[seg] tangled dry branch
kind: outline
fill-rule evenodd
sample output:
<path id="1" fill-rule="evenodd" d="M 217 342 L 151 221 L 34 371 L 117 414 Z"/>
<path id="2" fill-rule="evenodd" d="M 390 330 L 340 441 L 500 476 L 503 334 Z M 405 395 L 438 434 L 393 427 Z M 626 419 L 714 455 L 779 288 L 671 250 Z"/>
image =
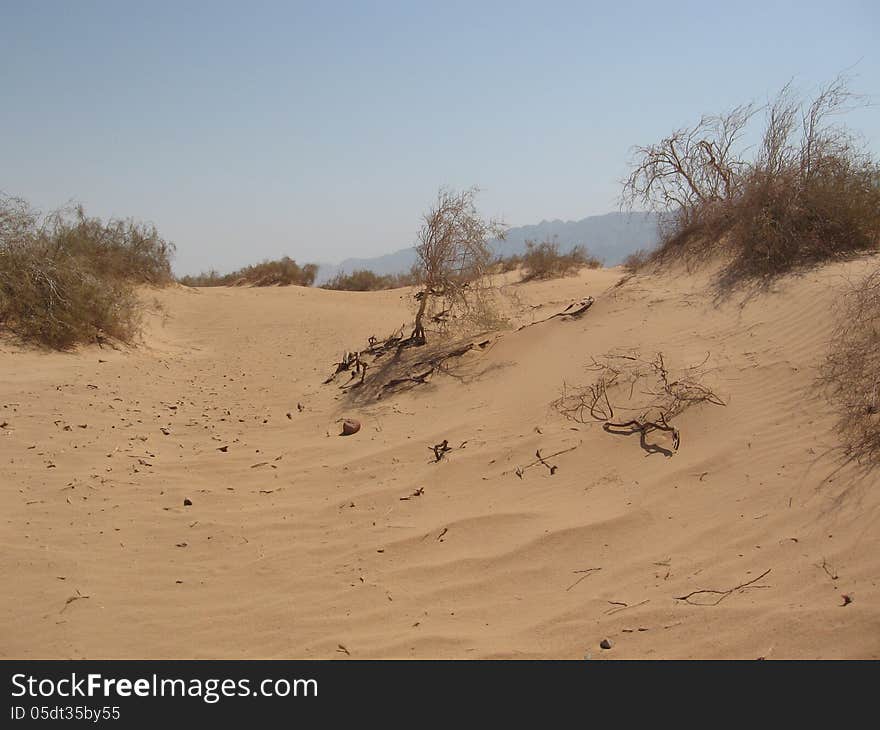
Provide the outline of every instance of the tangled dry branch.
<path id="1" fill-rule="evenodd" d="M 565 417 L 580 423 L 601 423 L 605 432 L 622 435 L 640 434 L 641 447 L 650 453 L 661 453 L 669 457 L 680 447 L 681 435 L 679 429 L 670 422 L 694 404 L 705 403 L 724 406 L 725 402 L 702 382 L 708 355 L 701 364 L 685 368 L 676 378 L 672 377 L 662 353 L 658 353 L 650 360 L 641 358 L 637 353 L 609 355 L 599 362 L 594 357 L 588 369 L 598 374 L 594 382 L 584 387 L 570 388 L 564 385 L 562 396 L 552 404 Z M 647 437 L 656 430 L 671 434 L 672 450 L 648 441 Z M 615 414 L 625 412 L 623 417 Z"/>

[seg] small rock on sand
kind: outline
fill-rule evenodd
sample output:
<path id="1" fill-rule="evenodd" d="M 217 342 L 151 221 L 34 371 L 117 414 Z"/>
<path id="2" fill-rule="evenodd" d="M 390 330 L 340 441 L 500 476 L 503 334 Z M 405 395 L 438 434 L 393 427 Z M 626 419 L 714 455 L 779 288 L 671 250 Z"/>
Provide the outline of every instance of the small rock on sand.
<path id="1" fill-rule="evenodd" d="M 342 435 L 351 435 L 358 432 L 361 427 L 360 421 L 353 419 L 345 419 L 343 422 L 342 431 Z"/>

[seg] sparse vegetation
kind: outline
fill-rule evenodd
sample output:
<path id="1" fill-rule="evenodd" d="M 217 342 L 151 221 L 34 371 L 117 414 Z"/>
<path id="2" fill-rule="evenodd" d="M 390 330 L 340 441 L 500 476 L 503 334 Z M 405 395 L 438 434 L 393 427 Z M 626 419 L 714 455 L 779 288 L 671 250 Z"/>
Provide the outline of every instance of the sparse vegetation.
<path id="1" fill-rule="evenodd" d="M 526 241 L 526 250 L 522 257 L 523 274 L 522 281 L 526 281 L 564 277 L 584 267 L 594 269 L 601 267 L 601 261 L 589 255 L 583 246 L 578 245 L 565 253 L 560 252 L 559 244 L 554 240 L 546 240 L 539 243 L 532 241 Z"/>
<path id="2" fill-rule="evenodd" d="M 523 263 L 523 259 L 522 255 L 512 254 L 507 256 L 499 255 L 490 267 L 493 273 L 508 273 L 522 267 Z"/>
<path id="3" fill-rule="evenodd" d="M 642 249 L 640 249 L 630 254 L 623 260 L 622 265 L 627 272 L 632 274 L 637 272 L 646 266 L 652 257 L 652 252 Z"/>
<path id="4" fill-rule="evenodd" d="M 451 320 L 467 319 L 484 323 L 498 319 L 487 294 L 489 287 L 487 279 L 492 259 L 488 238 L 503 238 L 505 228 L 499 221 L 484 220 L 477 211 L 474 201 L 479 189 L 473 188 L 459 192 L 441 187 L 435 203 L 424 215 L 416 249 L 418 260 L 413 270 L 420 290 L 416 295 L 418 306 L 411 338 L 414 343 L 424 344 L 426 340 L 426 318 L 443 330 Z"/>
<path id="5" fill-rule="evenodd" d="M 312 286 L 318 271 L 317 264 L 306 264 L 301 266 L 288 256 L 277 260 L 267 260 L 257 264 L 245 267 L 223 276 L 214 270 L 194 276 L 184 276 L 179 279 L 179 283 L 193 287 L 231 286 L 286 286 L 291 285 Z"/>
<path id="6" fill-rule="evenodd" d="M 860 462 L 875 466 L 880 464 L 880 270 L 878 268 L 853 287 L 847 295 L 822 373 L 825 385 L 831 402 L 837 405 L 839 413 L 839 430 L 843 437 L 847 454 Z"/>
<path id="7" fill-rule="evenodd" d="M 42 216 L 21 199 L 2 196 L 0 200 L 0 326 L 24 340 L 64 350 L 80 343 L 101 342 L 107 338 L 128 342 L 138 333 L 142 307 L 133 286 L 138 283 L 165 284 L 171 280 L 170 261 L 174 246 L 161 238 L 154 227 L 129 220 L 111 220 L 105 223 L 96 218 L 88 218 L 81 207 L 66 209 Z"/>
<path id="8" fill-rule="evenodd" d="M 391 289 L 416 285 L 416 277 L 412 272 L 406 273 L 379 275 L 372 270 L 356 270 L 349 274 L 341 272 L 321 287 L 326 289 L 348 291 L 371 291 Z"/>
<path id="9" fill-rule="evenodd" d="M 704 384 L 706 362 L 681 369 L 674 377 L 662 353 L 658 353 L 651 359 L 642 358 L 638 352 L 610 354 L 598 361 L 594 359 L 588 369 L 596 374 L 594 382 L 584 387 L 564 387 L 562 395 L 552 404 L 564 417 L 579 423 L 600 423 L 606 432 L 618 435 L 640 434 L 640 446 L 647 452 L 672 456 L 681 444 L 680 430 L 671 422 L 694 405 L 705 403 L 724 406 L 724 401 Z M 648 440 L 648 436 L 657 431 L 669 433 L 672 449 Z"/>
<path id="10" fill-rule="evenodd" d="M 858 144 L 858 139 L 835 119 L 859 100 L 847 89 L 847 79 L 839 77 L 806 103 L 787 85 L 766 109 L 766 121 L 758 153 L 750 160 L 739 146 L 750 124 L 760 110 L 749 104 L 721 115 L 703 117 L 695 127 L 678 130 L 656 145 L 636 148 L 632 171 L 623 186 L 622 203 L 629 208 L 639 206 L 666 213 L 662 244 L 655 255 L 659 260 L 686 253 L 728 250 L 733 256 L 727 273 L 734 277 L 779 275 L 796 267 L 876 248 L 880 242 L 880 165 Z"/>

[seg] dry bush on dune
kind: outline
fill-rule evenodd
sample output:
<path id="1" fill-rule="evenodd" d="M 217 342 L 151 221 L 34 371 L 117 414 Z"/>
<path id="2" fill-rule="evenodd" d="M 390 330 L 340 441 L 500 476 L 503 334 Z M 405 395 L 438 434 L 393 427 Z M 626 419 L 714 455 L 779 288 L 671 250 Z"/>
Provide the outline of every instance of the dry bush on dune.
<path id="1" fill-rule="evenodd" d="M 128 221 L 112 220 L 106 223 L 86 216 L 81 208 L 60 211 L 43 218 L 22 200 L 4 197 L 0 201 L 0 325 L 23 340 L 64 350 L 80 343 L 101 342 L 106 338 L 129 342 L 139 331 L 141 303 L 134 290 L 136 283 L 164 284 L 171 280 L 170 258 L 174 247 L 159 237 L 154 227 Z"/>
<path id="2" fill-rule="evenodd" d="M 880 166 L 847 129 L 833 120 L 858 100 L 847 88 L 847 78 L 839 77 L 806 103 L 787 85 L 766 109 L 766 120 L 757 156 L 749 160 L 741 146 L 750 124 L 760 110 L 751 105 L 738 107 L 723 115 L 704 117 L 695 127 L 678 130 L 655 145 L 636 148 L 631 172 L 623 187 L 621 203 L 627 208 L 644 207 L 664 214 L 663 240 L 654 257 L 661 260 L 693 253 L 712 254 L 726 249 L 733 259 L 726 273 L 728 278 L 773 276 L 801 266 L 873 249 L 880 245 Z"/>
<path id="3" fill-rule="evenodd" d="M 640 434 L 640 442 L 643 449 L 650 453 L 660 453 L 669 456 L 680 447 L 681 433 L 671 422 L 692 406 L 701 403 L 726 405 L 712 390 L 703 383 L 707 358 L 700 364 L 682 369 L 674 378 L 671 374 L 662 353 L 658 353 L 651 359 L 644 359 L 637 353 L 607 355 L 600 362 L 594 359 L 587 369 L 597 374 L 595 380 L 588 386 L 572 388 L 564 386 L 562 396 L 551 404 L 565 417 L 580 423 L 601 423 L 606 432 L 622 435 Z M 648 441 L 647 437 L 655 430 L 670 433 L 672 450 Z"/>
<path id="4" fill-rule="evenodd" d="M 642 249 L 640 249 L 630 254 L 623 260 L 622 265 L 625 271 L 629 273 L 635 273 L 644 268 L 650 261 L 652 256 L 652 252 Z"/>
<path id="5" fill-rule="evenodd" d="M 214 270 L 194 276 L 184 276 L 178 280 L 182 285 L 194 287 L 235 286 L 282 286 L 295 285 L 308 287 L 314 283 L 318 268 L 314 263 L 301 266 L 294 260 L 285 256 L 278 260 L 266 261 L 245 267 L 230 273 L 222 275 Z"/>
<path id="6" fill-rule="evenodd" d="M 522 281 L 557 278 L 569 275 L 584 267 L 594 269 L 601 267 L 601 261 L 589 255 L 584 247 L 579 245 L 564 253 L 560 252 L 559 244 L 554 240 L 548 240 L 539 243 L 532 241 L 526 241 L 526 250 L 522 257 L 523 274 Z"/>
<path id="7" fill-rule="evenodd" d="M 839 325 L 833 335 L 830 349 L 822 371 L 823 384 L 832 403 L 838 406 L 840 413 L 838 427 L 843 439 L 847 455 L 860 462 L 875 466 L 880 464 L 880 268 L 854 286 L 846 297 Z"/>
<path id="8" fill-rule="evenodd" d="M 160 237 L 155 226 L 138 222 L 131 219 L 124 220 L 114 219 L 104 222 L 97 218 L 87 217 L 81 205 L 69 210 L 57 211 L 49 216 L 43 226 L 43 235 L 55 249 L 90 263 L 92 272 L 101 277 L 164 286 L 172 281 L 171 260 L 175 246 Z"/>
<path id="9" fill-rule="evenodd" d="M 501 222 L 481 218 L 474 202 L 479 189 L 473 188 L 459 192 L 441 188 L 433 205 L 424 215 L 416 251 L 418 259 L 413 271 L 420 289 L 416 295 L 417 307 L 411 339 L 414 343 L 424 343 L 426 339 L 426 326 L 430 320 L 442 330 L 452 321 L 485 320 L 491 312 L 491 297 L 487 296 L 487 290 L 491 289 L 490 272 L 492 257 L 488 242 L 489 238 L 503 238 L 505 229 Z"/>
<path id="10" fill-rule="evenodd" d="M 476 187 L 460 192 L 441 188 L 433 205 L 424 215 L 416 249 L 418 261 L 411 271 L 419 290 L 414 295 L 414 322 L 409 336 L 403 336 L 404 327 L 383 340 L 371 336 L 367 348 L 345 353 L 325 383 L 333 382 L 342 373 L 349 372 L 349 381 L 342 386 L 360 396 L 379 397 L 390 389 L 425 383 L 434 372 L 447 370 L 446 362 L 473 350 L 486 348 L 489 341 L 485 339 L 475 342 L 466 336 L 477 330 L 483 333 L 507 324 L 497 305 L 497 292 L 490 278 L 492 259 L 487 239 L 504 236 L 503 224 L 480 217 L 475 206 Z"/>
<path id="11" fill-rule="evenodd" d="M 490 272 L 502 274 L 511 272 L 523 266 L 523 259 L 522 255 L 512 254 L 508 256 L 498 255 L 490 267 Z"/>
<path id="12" fill-rule="evenodd" d="M 416 282 L 416 277 L 412 272 L 406 273 L 380 275 L 370 270 L 360 269 L 348 274 L 341 272 L 320 287 L 325 289 L 347 291 L 374 291 L 414 286 Z"/>

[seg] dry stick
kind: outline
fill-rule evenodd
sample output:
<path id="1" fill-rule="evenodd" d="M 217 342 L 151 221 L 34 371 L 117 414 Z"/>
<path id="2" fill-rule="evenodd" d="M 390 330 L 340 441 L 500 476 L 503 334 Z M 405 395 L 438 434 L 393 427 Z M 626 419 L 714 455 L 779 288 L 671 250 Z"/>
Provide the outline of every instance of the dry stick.
<path id="1" fill-rule="evenodd" d="M 667 423 L 665 415 L 661 414 L 659 421 L 641 421 L 636 419 L 621 423 L 606 421 L 602 426 L 605 431 L 614 433 L 614 429 L 632 429 L 627 433 L 641 433 L 645 436 L 653 430 L 660 430 L 672 433 L 673 441 L 673 449 L 677 451 L 680 445 L 680 433 L 677 428 Z"/>
<path id="2" fill-rule="evenodd" d="M 752 586 L 770 573 L 772 569 L 768 569 L 759 576 L 745 583 L 736 586 L 730 589 L 722 591 L 710 589 L 706 589 L 696 590 L 684 596 L 678 597 L 674 597 L 675 600 L 682 600 L 692 605 L 713 606 L 717 605 L 727 597 L 737 591 Z M 694 603 L 689 599 L 698 594 L 714 594 L 720 596 L 714 603 Z M 767 586 L 753 586 L 756 587 L 769 587 Z"/>
<path id="3" fill-rule="evenodd" d="M 559 466 L 549 464 L 542 456 L 540 450 L 540 449 L 536 450 L 536 455 L 539 459 L 540 463 L 547 467 L 550 472 L 550 475 L 554 475 Z"/>
<path id="4" fill-rule="evenodd" d="M 824 558 L 821 566 L 828 576 L 833 580 L 838 580 L 838 576 L 836 572 L 833 568 L 829 569 L 829 567 L 825 558 Z"/>
<path id="5" fill-rule="evenodd" d="M 556 452 L 545 457 L 540 455 L 540 450 L 537 451 L 538 459 L 528 464 L 524 467 L 517 467 L 516 473 L 521 478 L 525 470 L 539 464 L 542 464 L 549 467 L 545 460 L 577 449 L 580 445 L 579 443 L 578 445 Z"/>
<path id="6" fill-rule="evenodd" d="M 72 596 L 67 599 L 64 606 L 59 613 L 63 613 L 71 603 L 77 600 L 90 598 L 90 596 L 88 595 L 81 594 L 77 588 L 77 595 Z"/>
<path id="7" fill-rule="evenodd" d="M 448 440 L 444 439 L 441 443 L 437 444 L 432 447 L 427 447 L 434 451 L 435 458 L 435 462 L 439 462 L 447 452 L 451 451 L 452 447 L 448 446 Z"/>
<path id="8" fill-rule="evenodd" d="M 427 378 L 434 373 L 436 367 L 432 367 L 423 373 L 405 377 L 392 379 L 383 385 L 383 390 L 389 389 L 398 385 L 410 382 L 420 384 L 424 384 L 427 382 Z"/>
<path id="9" fill-rule="evenodd" d="M 597 567 L 595 568 L 591 568 L 579 570 L 571 571 L 575 574 L 584 574 L 566 589 L 566 591 L 570 591 L 576 586 L 583 580 L 591 575 L 593 572 L 601 570 L 601 567 Z"/>
<path id="10" fill-rule="evenodd" d="M 634 608 L 639 606 L 644 605 L 650 601 L 650 599 L 647 599 L 636 604 L 630 605 L 623 602 L 612 601 L 608 601 L 608 603 L 617 606 L 617 608 L 613 608 L 605 612 L 605 615 L 612 615 L 619 612 L 626 610 L 630 608 Z"/>
<path id="11" fill-rule="evenodd" d="M 570 304 L 562 311 L 541 320 L 520 326 L 517 331 L 524 329 L 531 326 L 546 322 L 554 318 L 559 317 L 568 316 L 573 318 L 577 318 L 588 310 L 595 301 L 591 296 L 587 298 Z M 576 305 L 577 309 L 572 310 Z"/>

